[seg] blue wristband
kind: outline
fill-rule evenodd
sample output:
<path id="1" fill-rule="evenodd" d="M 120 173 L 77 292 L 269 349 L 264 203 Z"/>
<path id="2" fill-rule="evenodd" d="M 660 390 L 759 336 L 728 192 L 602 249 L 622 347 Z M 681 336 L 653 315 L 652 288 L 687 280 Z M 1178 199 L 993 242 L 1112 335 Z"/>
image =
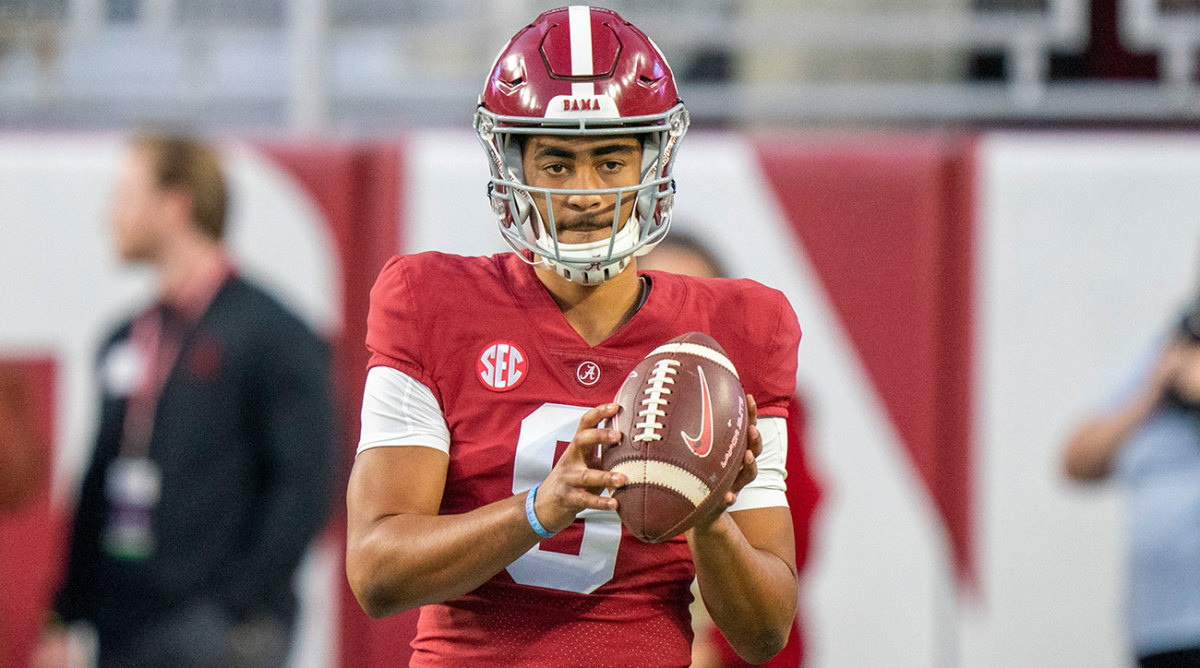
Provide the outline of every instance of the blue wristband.
<path id="1" fill-rule="evenodd" d="M 537 517 L 534 505 L 537 493 L 540 483 L 533 486 L 527 493 L 525 504 L 525 509 L 528 522 L 537 535 L 543 538 L 550 538 L 556 534 L 546 530 Z"/>

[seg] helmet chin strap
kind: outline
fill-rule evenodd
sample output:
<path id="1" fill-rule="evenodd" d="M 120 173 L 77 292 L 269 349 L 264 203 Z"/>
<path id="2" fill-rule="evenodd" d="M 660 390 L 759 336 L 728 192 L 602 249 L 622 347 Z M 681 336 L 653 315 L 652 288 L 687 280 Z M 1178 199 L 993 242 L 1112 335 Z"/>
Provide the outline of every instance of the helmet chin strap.
<path id="1" fill-rule="evenodd" d="M 651 216 L 655 206 L 654 199 L 646 193 L 639 190 L 636 194 L 630 217 L 617 232 L 612 247 L 612 254 L 621 257 L 608 261 L 603 260 L 609 255 L 609 239 L 573 244 L 559 242 L 555 244 L 555 234 L 548 232 L 540 211 L 534 204 L 529 191 L 518 190 L 513 198 L 515 206 L 514 219 L 523 225 L 529 225 L 533 236 L 533 250 L 537 257 L 535 263 L 552 269 L 559 275 L 575 283 L 587 286 L 598 285 L 615 277 L 627 267 L 632 257 L 647 254 L 658 242 L 639 247 L 643 220 Z M 643 169 L 642 184 L 652 181 L 657 171 L 659 158 L 656 154 Z M 520 182 L 510 169 L 510 180 Z"/>
<path id="2" fill-rule="evenodd" d="M 534 244 L 543 252 L 538 253 L 540 262 L 568 280 L 586 286 L 597 285 L 615 277 L 627 267 L 633 255 L 629 254 L 607 262 L 603 260 L 608 254 L 610 239 L 605 239 L 589 242 L 570 244 L 561 242 L 557 243 L 557 253 L 560 259 L 555 259 L 556 247 L 551 234 L 540 234 Z M 617 233 L 613 246 L 614 255 L 634 247 L 639 237 L 640 222 L 636 210 Z M 540 227 L 542 223 L 540 212 L 532 206 L 532 224 Z"/>

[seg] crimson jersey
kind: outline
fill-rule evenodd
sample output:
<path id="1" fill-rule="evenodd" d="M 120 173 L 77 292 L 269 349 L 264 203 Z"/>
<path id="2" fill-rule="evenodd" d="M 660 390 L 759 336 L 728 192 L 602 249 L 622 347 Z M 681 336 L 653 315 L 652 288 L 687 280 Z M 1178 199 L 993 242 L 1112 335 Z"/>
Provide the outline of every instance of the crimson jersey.
<path id="1" fill-rule="evenodd" d="M 611 401 L 628 372 L 655 347 L 688 331 L 704 331 L 718 341 L 736 366 L 746 391 L 756 397 L 760 416 L 785 417 L 794 390 L 799 327 L 784 295 L 750 280 L 702 279 L 652 271 L 643 273 L 652 286 L 645 303 L 623 327 L 600 345 L 588 346 L 572 328 L 530 266 L 512 252 L 483 258 L 424 253 L 392 258 L 372 289 L 367 339 L 372 364 L 393 367 L 426 384 L 440 404 L 451 434 L 450 456 L 441 514 L 463 513 L 527 490 L 546 476 L 575 433 L 582 414 L 591 407 Z M 623 529 L 615 511 L 585 510 L 571 527 L 539 544 L 479 588 L 459 598 L 421 608 L 412 665 L 499 666 L 589 665 L 688 666 L 692 636 L 689 608 L 694 570 L 684 537 L 656 545 L 644 544 Z"/>

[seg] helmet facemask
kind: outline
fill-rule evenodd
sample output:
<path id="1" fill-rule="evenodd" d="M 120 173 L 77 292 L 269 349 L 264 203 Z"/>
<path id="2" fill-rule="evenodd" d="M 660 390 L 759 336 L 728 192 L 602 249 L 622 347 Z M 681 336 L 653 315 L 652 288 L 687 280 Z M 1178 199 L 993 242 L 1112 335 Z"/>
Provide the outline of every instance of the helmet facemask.
<path id="1" fill-rule="evenodd" d="M 477 135 L 488 153 L 491 176 L 488 187 L 491 206 L 503 238 L 510 247 L 524 258 L 526 250 L 533 254 L 533 263 L 547 266 L 569 280 L 586 285 L 598 284 L 615 276 L 627 266 L 632 257 L 648 253 L 669 230 L 675 188 L 673 173 L 675 147 L 688 128 L 688 114 L 681 103 L 665 113 L 646 118 L 627 118 L 618 123 L 608 124 L 566 119 L 558 123 L 545 119 L 500 117 L 481 107 L 477 110 L 475 123 Z M 642 146 L 639 183 L 633 186 L 588 190 L 534 187 L 524 183 L 521 151 L 523 140 L 532 135 L 589 136 L 635 136 Z M 553 198 L 577 194 L 604 195 L 616 197 L 610 235 L 607 239 L 583 243 L 563 243 L 559 239 Z M 634 201 L 631 215 L 624 221 L 621 215 L 631 197 Z M 548 213 L 544 220 L 534 198 L 541 198 Z"/>

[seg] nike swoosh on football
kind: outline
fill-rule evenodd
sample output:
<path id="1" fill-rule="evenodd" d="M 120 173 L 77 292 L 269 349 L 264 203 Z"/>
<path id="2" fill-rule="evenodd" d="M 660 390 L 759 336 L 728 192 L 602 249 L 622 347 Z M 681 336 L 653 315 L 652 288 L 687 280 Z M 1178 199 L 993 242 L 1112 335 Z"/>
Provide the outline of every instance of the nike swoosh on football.
<path id="1" fill-rule="evenodd" d="M 688 435 L 685 431 L 681 430 L 680 434 L 689 448 L 700 457 L 706 457 L 712 449 L 713 435 L 713 417 L 710 392 L 702 367 L 697 366 L 700 381 L 701 393 L 701 404 L 702 408 L 700 433 L 694 437 Z"/>

